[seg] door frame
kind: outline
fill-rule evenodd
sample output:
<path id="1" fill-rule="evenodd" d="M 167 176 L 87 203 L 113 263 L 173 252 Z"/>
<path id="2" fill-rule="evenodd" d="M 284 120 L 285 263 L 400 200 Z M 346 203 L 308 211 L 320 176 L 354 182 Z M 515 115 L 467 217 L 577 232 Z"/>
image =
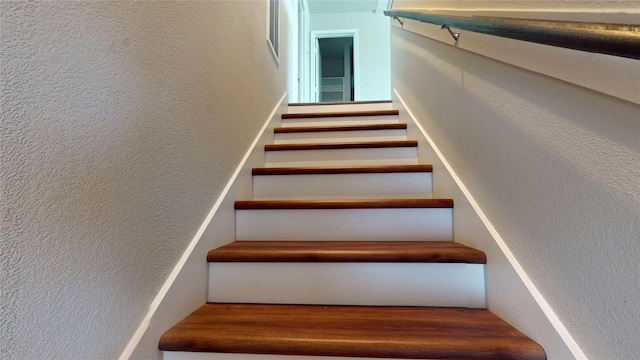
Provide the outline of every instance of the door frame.
<path id="1" fill-rule="evenodd" d="M 299 102 L 304 103 L 311 101 L 310 88 L 309 82 L 310 64 L 309 26 L 310 16 L 308 9 L 307 0 L 298 0 L 298 75 L 298 96 Z"/>
<path id="2" fill-rule="evenodd" d="M 338 38 L 349 37 L 353 38 L 353 60 L 354 68 L 353 72 L 354 90 L 354 101 L 360 100 L 360 95 L 359 86 L 360 88 L 359 54 L 358 29 L 343 29 L 339 30 L 319 30 L 311 31 L 310 38 L 311 55 L 310 57 L 311 63 L 309 75 L 310 81 L 310 93 L 312 101 L 319 102 L 320 94 L 320 89 L 318 89 L 318 79 L 321 70 L 318 65 L 319 61 L 318 60 L 319 55 L 318 46 L 318 39 L 333 38 Z"/>

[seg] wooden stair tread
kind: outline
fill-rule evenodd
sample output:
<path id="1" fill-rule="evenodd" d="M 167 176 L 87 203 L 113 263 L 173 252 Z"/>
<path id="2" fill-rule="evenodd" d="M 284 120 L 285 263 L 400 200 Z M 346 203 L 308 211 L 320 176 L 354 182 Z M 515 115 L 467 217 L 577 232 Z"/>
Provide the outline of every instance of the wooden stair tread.
<path id="1" fill-rule="evenodd" d="M 256 168 L 252 168 L 252 175 L 293 175 L 316 174 L 347 174 L 370 173 L 397 173 L 432 172 L 432 165 L 377 165 L 373 166 L 351 166 L 329 167 L 278 167 Z"/>
<path id="2" fill-rule="evenodd" d="M 336 117 L 371 116 L 398 115 L 400 111 L 396 110 L 369 110 L 359 111 L 355 110 L 353 111 L 320 112 L 304 113 L 290 113 L 282 114 L 281 117 L 283 119 L 293 119 L 316 118 L 334 118 Z"/>
<path id="3" fill-rule="evenodd" d="M 366 101 L 350 101 L 328 102 L 322 102 L 300 103 L 289 103 L 288 106 L 307 106 L 330 105 L 348 105 L 369 104 L 392 103 L 392 100 L 368 100 Z"/>
<path id="4" fill-rule="evenodd" d="M 458 243 L 445 241 L 300 241 L 236 241 L 208 252 L 207 258 L 209 262 L 354 262 L 392 262 L 415 263 L 453 263 L 486 264 L 486 257 L 483 252 Z"/>
<path id="5" fill-rule="evenodd" d="M 280 134 L 283 133 L 295 133 L 318 132 L 352 131 L 395 130 L 402 130 L 407 129 L 407 124 L 401 123 L 396 123 L 394 124 L 373 124 L 357 125 L 335 126 L 315 126 L 293 127 L 282 127 L 274 128 L 274 133 Z"/>
<path id="6" fill-rule="evenodd" d="M 481 309 L 425 307 L 328 306 L 318 305 L 282 305 L 207 303 L 161 336 L 159 348 L 165 351 L 181 351 L 297 355 L 441 359 L 509 359 L 534 360 L 546 358 L 544 351 L 540 346 L 487 310 Z"/>
<path id="7" fill-rule="evenodd" d="M 255 200 L 235 201 L 235 210 L 258 210 L 281 209 L 373 209 L 396 208 L 453 208 L 453 199 L 369 199 L 365 200 Z"/>
<path id="8" fill-rule="evenodd" d="M 357 142 L 326 143 L 310 143 L 288 144 L 268 144 L 264 146 L 265 151 L 278 151 L 301 150 L 318 150 L 341 149 L 372 148 L 410 147 L 417 147 L 418 145 L 417 141 L 409 140 L 399 140 L 397 141 L 379 141 Z"/>

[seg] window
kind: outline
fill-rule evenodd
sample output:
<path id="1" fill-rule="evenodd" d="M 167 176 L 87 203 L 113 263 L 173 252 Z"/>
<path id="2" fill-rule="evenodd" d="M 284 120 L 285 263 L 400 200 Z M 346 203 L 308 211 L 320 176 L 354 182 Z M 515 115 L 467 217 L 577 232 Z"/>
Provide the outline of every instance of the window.
<path id="1" fill-rule="evenodd" d="M 269 21 L 268 38 L 268 42 L 273 53 L 277 61 L 278 58 L 279 50 L 279 0 L 269 0 Z"/>

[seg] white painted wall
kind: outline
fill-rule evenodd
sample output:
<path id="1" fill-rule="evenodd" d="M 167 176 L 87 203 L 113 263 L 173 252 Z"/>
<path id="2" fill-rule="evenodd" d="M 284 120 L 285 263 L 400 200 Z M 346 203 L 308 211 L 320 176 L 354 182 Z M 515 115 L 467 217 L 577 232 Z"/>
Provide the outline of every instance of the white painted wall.
<path id="1" fill-rule="evenodd" d="M 392 31 L 392 84 L 433 140 L 543 295 L 588 357 L 592 359 L 634 359 L 640 352 L 640 327 L 639 287 L 640 193 L 640 106 L 596 91 L 522 69 L 399 29 L 395 27 Z M 539 63 L 551 61 L 544 52 L 531 52 Z M 491 284 L 488 284 L 488 304 L 491 309 Z M 500 2 L 504 7 L 517 2 Z"/>
<path id="2" fill-rule="evenodd" d="M 202 223 L 245 152 L 285 92 L 287 63 L 286 16 L 282 15 L 280 67 L 275 64 L 266 41 L 266 2 L 227 1 L 223 2 L 135 2 L 57 3 L 0 2 L 2 45 L 2 152 L 2 267 L 0 319 L 3 359 L 117 359 L 148 310 L 149 306 Z M 194 283 L 205 302 L 206 284 Z M 207 273 L 202 253 L 202 272 Z"/>
<path id="3" fill-rule="evenodd" d="M 379 100 L 390 99 L 391 94 L 390 79 L 390 57 L 389 52 L 390 42 L 390 20 L 380 11 L 374 12 L 358 12 L 315 14 L 310 15 L 310 31 L 358 29 L 359 67 L 359 75 L 360 83 L 355 93 L 360 95 L 357 100 Z"/>

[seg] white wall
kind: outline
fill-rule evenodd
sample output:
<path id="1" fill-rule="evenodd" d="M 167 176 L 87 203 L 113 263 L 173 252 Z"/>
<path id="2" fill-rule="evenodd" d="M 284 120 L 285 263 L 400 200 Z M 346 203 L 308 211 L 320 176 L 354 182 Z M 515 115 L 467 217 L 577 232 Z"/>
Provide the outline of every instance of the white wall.
<path id="1" fill-rule="evenodd" d="M 637 301 L 640 296 L 639 278 L 640 204 L 640 105 L 519 68 L 399 29 L 395 27 L 392 31 L 392 83 L 472 194 L 533 281 L 588 357 L 592 359 L 634 359 L 640 351 L 640 308 Z M 550 60 L 538 52 L 537 61 L 543 63 Z"/>
<path id="2" fill-rule="evenodd" d="M 316 14 L 310 14 L 310 31 L 331 30 L 358 29 L 359 65 L 359 73 L 360 85 L 356 83 L 358 98 L 355 100 L 379 100 L 390 99 L 391 94 L 390 79 L 390 57 L 389 53 L 390 39 L 390 20 L 379 10 L 377 13 L 371 12 Z"/>
<path id="3" fill-rule="evenodd" d="M 0 319 L 3 359 L 117 359 L 139 324 L 157 293 L 194 235 L 257 133 L 286 90 L 286 39 L 282 42 L 280 66 L 276 65 L 266 43 L 266 2 L 136 2 L 54 3 L 0 2 L 2 46 L 2 183 L 2 267 Z"/>

